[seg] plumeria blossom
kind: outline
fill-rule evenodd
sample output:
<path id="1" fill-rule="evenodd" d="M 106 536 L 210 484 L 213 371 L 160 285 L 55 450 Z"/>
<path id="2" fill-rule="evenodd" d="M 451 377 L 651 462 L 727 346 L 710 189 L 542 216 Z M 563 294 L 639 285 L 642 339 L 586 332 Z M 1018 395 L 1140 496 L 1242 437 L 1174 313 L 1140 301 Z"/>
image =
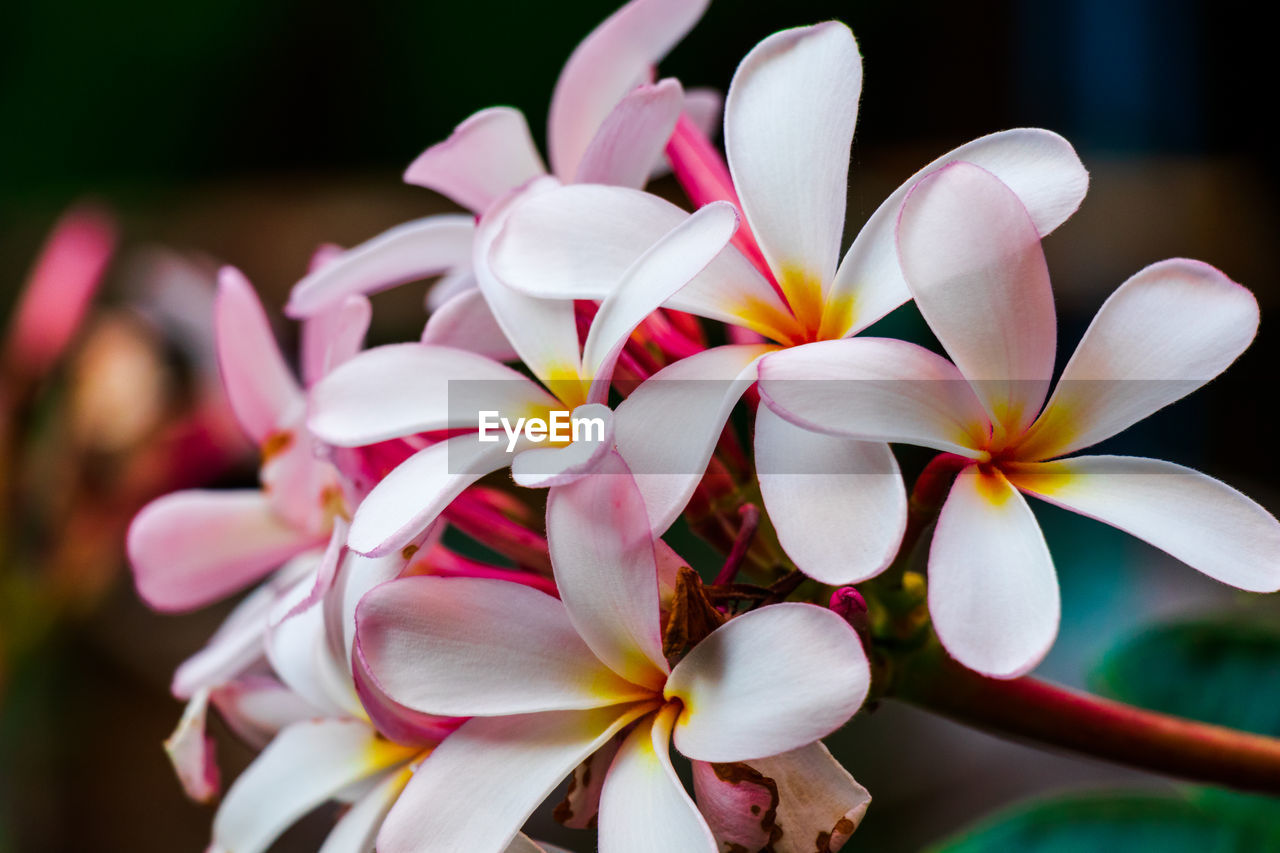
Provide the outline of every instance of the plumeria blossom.
<path id="1" fill-rule="evenodd" d="M 159 610 L 182 610 L 201 606 L 244 588 L 296 555 L 327 542 L 335 516 L 346 515 L 348 499 L 336 469 L 317 454 L 318 448 L 305 423 L 309 386 L 360 350 L 370 317 L 369 303 L 364 297 L 352 297 L 307 321 L 302 332 L 302 370 L 305 387 L 294 378 L 276 343 L 264 309 L 248 281 L 234 268 L 224 268 L 220 274 L 214 321 L 218 359 L 227 398 L 244 431 L 262 451 L 261 489 L 179 491 L 153 501 L 136 516 L 129 530 L 127 548 L 140 596 Z"/>
<path id="2" fill-rule="evenodd" d="M 353 518 L 349 543 L 358 552 L 375 555 L 387 554 L 412 540 L 467 487 L 485 475 L 509 465 L 518 484 L 533 487 L 558 486 L 586 473 L 613 447 L 612 413 L 605 404 L 615 363 L 632 330 L 667 298 L 696 275 L 727 245 L 737 226 L 737 214 L 730 204 L 711 205 L 679 224 L 624 271 L 595 316 L 581 345 L 571 303 L 538 302 L 518 293 L 490 301 L 503 327 L 519 331 L 510 339 L 539 383 L 483 355 L 454 348 L 412 343 L 375 348 L 352 359 L 314 388 L 309 429 L 327 443 L 340 447 L 357 447 L 397 437 L 442 430 L 459 430 L 463 433 L 428 445 L 390 472 L 360 504 Z M 477 432 L 484 411 L 513 423 L 536 417 L 547 423 L 554 411 L 571 412 L 574 419 L 598 420 L 602 427 L 575 440 L 538 443 L 525 431 L 515 443 Z"/>
<path id="3" fill-rule="evenodd" d="M 642 499 L 619 456 L 613 452 L 596 475 L 580 479 L 550 494 L 547 523 L 559 600 L 526 586 L 480 579 L 409 578 L 380 586 L 364 597 L 357 614 L 357 666 L 394 701 L 421 713 L 471 716 L 422 763 L 403 793 L 432 807 L 391 812 L 378 838 L 379 849 L 399 851 L 500 851 L 538 804 L 582 761 L 603 748 L 616 748 L 599 791 L 599 842 L 601 851 L 718 851 L 717 838 L 671 767 L 669 743 L 695 761 L 727 765 L 803 750 L 801 761 L 813 761 L 813 743 L 842 724 L 863 704 L 870 672 L 859 638 L 845 621 L 827 609 L 793 602 L 766 606 L 729 620 L 692 647 L 673 667 L 664 656 L 655 551 Z M 860 788 L 848 812 L 857 815 L 866 795 Z M 716 800 L 733 814 L 733 797 Z"/>
<path id="4" fill-rule="evenodd" d="M 924 176 L 957 159 L 980 163 L 1006 181 L 1026 203 L 1039 234 L 1049 233 L 1078 207 L 1088 177 L 1068 142 L 1043 130 L 1014 130 L 983 137 L 943 155 L 908 180 L 876 209 L 839 263 L 850 152 L 861 85 L 861 57 L 851 32 L 841 23 L 831 22 L 777 33 L 757 45 L 740 64 L 726 99 L 724 129 L 729 174 L 706 168 L 691 177 L 704 197 L 738 201 L 747 221 L 737 240 L 749 253 L 727 252 L 665 305 L 745 329 L 739 342 L 690 356 L 660 371 L 619 406 L 615 425 L 618 447 L 637 475 L 656 533 L 664 531 L 684 508 L 705 468 L 736 399 L 755 382 L 758 360 L 771 350 L 852 336 L 910 298 L 893 246 L 893 221 L 904 196 Z M 807 574 L 828 583 L 850 583 L 876 574 L 893 559 L 905 525 L 906 497 L 894 458 L 886 445 L 810 433 L 762 410 L 756 425 L 755 450 L 761 490 L 784 549 Z M 653 195 L 618 187 L 573 186 L 532 196 L 515 205 L 490 254 L 493 271 L 508 286 L 542 298 L 597 299 L 646 246 L 689 214 Z M 661 446 L 651 441 L 654 431 L 679 423 Z"/>
<path id="5" fill-rule="evenodd" d="M 584 39 L 564 67 L 555 88 L 549 113 L 548 146 L 553 176 L 561 182 L 594 182 L 641 187 L 662 160 L 664 147 L 682 110 L 698 117 L 706 127 L 719 115 L 720 98 L 706 89 L 685 93 L 673 78 L 653 84 L 653 67 L 699 21 L 710 0 L 631 0 Z M 417 279 L 447 273 L 428 293 L 429 318 L 421 341 L 472 350 L 506 361 L 516 354 L 493 317 L 477 283 L 473 260 L 477 223 L 468 215 L 439 215 L 401 225 L 353 249 L 297 284 L 286 311 L 303 318 L 348 295 L 372 292 Z M 507 196 L 548 175 L 522 112 L 506 106 L 481 110 L 461 123 L 449 138 L 427 149 L 405 170 L 405 182 L 437 191 L 483 219 Z"/>
<path id="6" fill-rule="evenodd" d="M 1022 492 L 1126 530 L 1221 582 L 1256 592 L 1280 588 L 1280 523 L 1259 505 L 1216 479 L 1170 462 L 1122 456 L 1068 456 L 1118 433 L 1214 378 L 1246 349 L 1258 328 L 1258 307 L 1252 294 L 1209 265 L 1179 258 L 1150 265 L 1119 287 L 1101 307 L 1046 403 L 1055 357 L 1055 313 L 1048 274 L 1034 220 L 1016 194 L 991 172 L 971 163 L 955 163 L 920 181 L 904 203 L 896 234 L 901 262 L 915 301 L 952 361 L 909 343 L 873 338 L 834 342 L 768 356 L 760 367 L 762 396 L 775 412 L 799 426 L 829 434 L 919 444 L 971 459 L 959 474 L 940 513 L 929 556 L 928 603 L 939 638 L 957 660 L 986 674 L 1008 677 L 1027 672 L 1045 655 L 1057 632 L 1059 591 L 1048 548 Z"/>

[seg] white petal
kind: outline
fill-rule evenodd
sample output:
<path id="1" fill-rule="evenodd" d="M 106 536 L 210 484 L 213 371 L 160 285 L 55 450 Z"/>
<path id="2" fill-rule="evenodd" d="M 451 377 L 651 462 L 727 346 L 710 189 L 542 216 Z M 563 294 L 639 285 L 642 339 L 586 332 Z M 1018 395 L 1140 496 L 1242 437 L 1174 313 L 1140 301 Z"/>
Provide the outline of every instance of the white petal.
<path id="1" fill-rule="evenodd" d="M 320 711 L 273 677 L 260 675 L 249 675 L 220 686 L 211 692 L 211 700 L 229 729 L 253 749 L 262 750 L 283 729 L 293 724 L 310 720 L 320 716 Z"/>
<path id="2" fill-rule="evenodd" d="M 485 716 L 601 707 L 651 695 L 650 691 L 622 680 L 601 663 L 577 632 L 563 604 L 552 597 L 524 585 L 489 579 L 411 577 L 378 587 L 365 596 L 358 611 L 357 651 L 369 672 L 388 696 L 409 708 L 431 714 Z"/>
<path id="3" fill-rule="evenodd" d="M 615 411 L 615 435 L 619 451 L 636 478 L 655 534 L 662 534 L 681 513 L 701 479 L 733 407 L 756 378 L 756 361 L 770 349 L 756 344 L 717 347 L 675 362 L 641 384 Z"/>
<path id="4" fill-rule="evenodd" d="M 320 848 L 319 853 L 371 853 L 382 822 L 409 780 L 411 772 L 406 768 L 390 772 L 352 806 L 335 825 Z"/>
<path id="5" fill-rule="evenodd" d="M 432 284 L 428 289 L 424 299 L 424 304 L 428 311 L 435 311 L 452 298 L 463 292 L 477 290 L 478 286 L 473 271 L 469 264 L 464 267 L 458 267 L 443 275 Z"/>
<path id="6" fill-rule="evenodd" d="M 792 423 L 812 431 L 867 440 L 909 443 L 973 457 L 988 438 L 991 428 L 983 408 L 969 384 L 952 363 L 917 345 L 892 339 L 858 338 L 833 341 L 820 341 L 772 353 L 760 362 L 760 394 L 767 406 Z"/>
<path id="7" fill-rule="evenodd" d="M 387 818 L 378 839 L 378 849 L 403 853 L 436 853 L 440 851 L 475 851 L 500 850 L 513 838 L 526 818 L 575 766 L 651 706 L 645 705 L 635 709 L 604 708 L 585 711 L 563 711 L 470 720 L 449 737 L 422 763 Z"/>
<path id="8" fill-rule="evenodd" d="M 728 162 L 745 214 L 763 253 L 799 318 L 817 320 L 823 294 L 836 272 L 844 221 L 850 152 L 862 80 L 861 58 L 851 31 L 835 21 L 784 31 L 766 38 L 745 57 L 734 76 L 725 103 L 725 144 Z"/>
<path id="9" fill-rule="evenodd" d="M 898 465 L 887 444 L 813 433 L 784 420 L 764 405 L 757 412 L 755 436 L 756 465 L 763 502 L 785 552 L 805 574 L 827 584 L 858 583 L 883 571 L 895 557 L 907 523 L 907 496 Z"/>
<path id="10" fill-rule="evenodd" d="M 502 196 L 546 172 L 534 143 L 525 118 L 518 110 L 508 107 L 494 107 L 477 112 L 462 122 L 447 139 L 427 149 L 404 172 L 405 182 L 435 190 L 477 214 L 482 214 Z"/>
<path id="11" fill-rule="evenodd" d="M 374 558 L 402 548 L 418 537 L 463 490 L 487 474 L 504 467 L 510 458 L 503 442 L 479 443 L 475 434 L 464 434 L 429 446 L 410 457 L 390 472 L 362 501 L 352 520 L 347 546 L 357 552 Z"/>
<path id="12" fill-rule="evenodd" d="M 574 178 L 584 155 L 611 110 L 631 89 L 647 80 L 652 68 L 698 22 L 710 0 L 632 0 L 602 23 L 581 42 L 567 61 L 555 87 L 549 112 L 548 148 L 555 173 L 566 182 Z"/>
<path id="13" fill-rule="evenodd" d="M 365 715 L 357 697 L 345 657 L 336 658 L 325 635 L 324 612 L 317 602 L 299 612 L 293 612 L 297 604 L 306 598 L 313 582 L 305 579 L 277 602 L 271 617 L 271 626 L 266 638 L 266 652 L 272 667 L 286 685 L 328 716 L 363 719 Z"/>
<path id="14" fill-rule="evenodd" d="M 672 725 L 679 711 L 678 706 L 668 705 L 651 719 L 642 721 L 627 737 L 609 768 L 601 796 L 599 824 L 599 853 L 651 853 L 655 851 L 670 851 L 716 853 L 718 848 L 709 828 L 672 767 L 669 752 Z"/>
<path id="15" fill-rule="evenodd" d="M 567 485 L 596 471 L 614 448 L 613 412 L 607 406 L 597 403 L 590 403 L 577 407 L 567 415 L 567 421 L 553 414 L 548 421 L 548 432 L 575 435 L 575 429 L 578 437 L 566 446 L 533 447 L 517 454 L 512 460 L 511 467 L 512 479 L 519 485 L 529 488 L 545 488 Z"/>
<path id="16" fill-rule="evenodd" d="M 552 491 L 547 505 L 547 531 L 557 587 L 572 624 L 598 657 L 626 679 L 656 690 L 661 689 L 669 668 L 662 651 L 655 549 L 642 498 L 632 476 L 617 454 L 612 454 L 606 465 L 592 475 Z"/>
<path id="17" fill-rule="evenodd" d="M 1213 578 L 1239 588 L 1256 592 L 1273 592 L 1280 589 L 1280 524 L 1272 514 L 1237 490 L 1198 471 L 1160 460 L 1111 456 L 1085 456 L 1045 463 L 1017 466 L 1008 473 L 1013 485 L 1048 501 L 1129 532 Z"/>
<path id="18" fill-rule="evenodd" d="M 312 385 L 340 364 L 351 358 L 362 349 L 371 318 L 371 305 L 365 296 L 350 296 L 310 317 L 303 323 L 301 332 L 302 370 L 306 385 Z"/>
<path id="19" fill-rule="evenodd" d="M 515 361 L 518 357 L 492 313 L 482 293 L 475 286 L 455 294 L 434 309 L 428 319 L 420 340 L 424 344 L 468 350 L 498 361 Z"/>
<path id="20" fill-rule="evenodd" d="M 468 265 L 475 228 L 473 217 L 461 214 L 442 214 L 404 223 L 348 250 L 337 258 L 310 273 L 294 286 L 285 312 L 294 317 L 307 317 L 352 295 L 375 293 L 400 284 L 440 274 L 455 267 Z"/>
<path id="21" fill-rule="evenodd" d="M 976 466 L 969 466 L 958 477 L 939 516 L 930 551 L 928 571 L 928 605 L 941 644 L 961 665 L 998 678 L 1011 678 L 1027 673 L 1045 656 L 1057 635 L 1060 613 L 1058 583 L 1048 548 L 1035 518 L 1022 496 L 999 472 L 984 473 Z"/>
<path id="22" fill-rule="evenodd" d="M 677 80 L 667 79 L 652 85 L 643 85 L 629 92 L 607 116 L 583 156 L 574 179 L 578 183 L 598 183 L 641 188 L 646 183 L 655 164 L 659 162 L 684 103 L 684 94 Z"/>
<path id="23" fill-rule="evenodd" d="M 685 704 L 674 733 L 676 747 L 689 758 L 706 761 L 744 761 L 789 751 L 821 738 L 843 725 L 865 701 L 870 682 L 869 664 L 856 633 L 838 614 L 811 604 L 785 603 L 770 605 L 731 619 L 695 646 L 674 668 L 664 691 L 666 698 L 678 698 Z"/>
<path id="24" fill-rule="evenodd" d="M 207 733 L 206 722 L 209 693 L 208 687 L 196 692 L 186 707 L 176 729 L 164 743 L 165 750 L 187 796 L 198 802 L 208 802 L 219 792 L 220 774 L 216 759 L 216 749 L 214 739 Z"/>
<path id="25" fill-rule="evenodd" d="M 228 853 L 258 853 L 266 850 L 281 833 L 297 820 L 349 785 L 409 759 L 413 752 L 380 739 L 368 725 L 353 721 L 325 720 L 299 723 L 285 729 L 232 785 L 214 818 L 212 850 Z"/>
<path id="26" fill-rule="evenodd" d="M 899 257 L 916 304 L 960 371 L 970 380 L 996 424 L 1016 436 L 1038 415 L 1052 376 L 1056 342 L 1056 319 L 1049 277 L 1037 230 L 1020 198 L 990 172 L 968 163 L 953 163 L 920 180 L 907 196 L 898 224 Z"/>
<path id="27" fill-rule="evenodd" d="M 1208 264 L 1175 258 L 1150 265 L 1126 281 L 1104 303 L 1068 363 L 1048 405 L 1020 451 L 1021 458 L 1044 458 L 1069 453 L 1106 439 L 1205 384 L 1227 368 L 1251 343 L 1258 327 L 1259 313 L 1255 296 Z"/>
<path id="28" fill-rule="evenodd" d="M 521 374 L 483 355 L 449 347 L 409 343 L 375 347 L 346 362 L 312 389 L 308 429 L 327 443 L 345 447 L 360 446 L 424 431 L 477 426 L 479 410 L 514 411 L 536 406 L 556 407 L 557 401 Z"/>
<path id="29" fill-rule="evenodd" d="M 872 324 L 911 297 L 896 253 L 895 230 L 903 199 L 920 179 L 947 164 L 959 161 L 973 163 L 991 172 L 1014 191 L 1026 207 L 1041 237 L 1051 232 L 1077 209 L 1087 190 L 1089 177 L 1072 146 L 1058 134 L 1038 129 L 1014 129 L 983 136 L 942 155 L 908 179 L 881 204 L 863 226 L 840 265 L 828 298 L 828 312 L 823 319 L 823 332 L 828 338 L 852 334 Z"/>

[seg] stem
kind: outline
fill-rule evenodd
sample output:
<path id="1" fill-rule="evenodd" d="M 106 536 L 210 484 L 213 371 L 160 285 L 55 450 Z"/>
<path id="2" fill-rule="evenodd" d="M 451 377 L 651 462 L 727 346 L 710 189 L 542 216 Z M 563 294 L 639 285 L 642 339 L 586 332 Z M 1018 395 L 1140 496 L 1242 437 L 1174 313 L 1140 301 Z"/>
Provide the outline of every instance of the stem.
<path id="1" fill-rule="evenodd" d="M 730 551 L 722 568 L 713 582 L 717 586 L 725 586 L 732 582 L 743 562 L 760 523 L 760 512 L 754 504 L 748 503 L 739 508 L 739 515 L 742 522 Z"/>
<path id="2" fill-rule="evenodd" d="M 1280 740 L 1149 711 L 1025 677 L 1012 680 L 992 679 L 963 668 L 936 645 L 910 658 L 891 685 L 890 696 L 1001 736 L 1028 739 L 1121 764 L 1197 782 L 1262 793 L 1280 794 Z"/>

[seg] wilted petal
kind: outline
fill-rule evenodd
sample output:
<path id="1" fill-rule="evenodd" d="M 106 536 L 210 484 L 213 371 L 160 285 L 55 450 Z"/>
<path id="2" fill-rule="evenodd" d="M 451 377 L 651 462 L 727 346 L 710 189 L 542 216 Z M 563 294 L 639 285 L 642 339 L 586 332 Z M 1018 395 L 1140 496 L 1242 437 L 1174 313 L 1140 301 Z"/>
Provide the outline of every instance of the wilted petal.
<path id="1" fill-rule="evenodd" d="M 1060 615 L 1058 584 L 1051 557 L 1036 519 L 1023 497 L 997 470 L 987 474 L 972 465 L 959 474 L 938 519 L 930 551 L 928 571 L 928 605 L 938 637 L 948 652 L 964 666 L 993 677 L 1010 678 L 1027 673 L 1046 655 L 1057 634 Z"/>
<path id="2" fill-rule="evenodd" d="M 404 172 L 404 181 L 441 193 L 477 214 L 482 214 L 502 196 L 546 172 L 522 112 L 509 107 L 494 107 L 477 112 L 462 122 L 447 139 L 427 149 Z"/>
<path id="3" fill-rule="evenodd" d="M 1213 578 L 1236 587 L 1255 592 L 1273 592 L 1280 588 L 1280 524 L 1271 513 L 1232 487 L 1195 470 L 1161 460 L 1113 456 L 1085 456 L 1051 462 L 1013 466 L 1007 474 L 1014 486 L 1040 498 L 1129 532 Z"/>
<path id="4" fill-rule="evenodd" d="M 600 796 L 609 768 L 621 745 L 624 736 L 620 734 L 608 741 L 579 764 L 569 778 L 564 800 L 556 806 L 553 814 L 556 821 L 567 827 L 579 829 L 594 829 L 597 824 Z"/>
<path id="5" fill-rule="evenodd" d="M 361 350 L 371 317 L 371 306 L 367 298 L 361 296 L 350 296 L 311 316 L 301 326 L 301 361 L 304 380 L 309 387 Z"/>
<path id="6" fill-rule="evenodd" d="M 883 571 L 895 557 L 907 522 L 907 495 L 897 463 L 887 444 L 813 433 L 784 420 L 764 405 L 757 412 L 755 436 L 755 459 L 763 501 L 784 550 L 804 573 L 828 585 L 860 582 Z"/>
<path id="7" fill-rule="evenodd" d="M 691 759 L 707 761 L 744 761 L 789 751 L 823 737 L 845 723 L 865 701 L 870 682 L 869 666 L 859 638 L 850 626 L 834 612 L 811 604 L 783 603 L 764 607 L 731 619 L 695 646 L 674 668 L 663 692 L 667 698 L 679 698 L 685 705 L 674 731 L 676 747 Z"/>
<path id="8" fill-rule="evenodd" d="M 578 165 L 575 182 L 607 184 L 640 188 L 647 182 L 655 164 L 659 162 L 684 103 L 684 94 L 677 80 L 667 79 L 652 85 L 643 85 L 629 92 L 606 117 Z"/>
<path id="9" fill-rule="evenodd" d="M 187 796 L 198 802 L 208 802 L 217 794 L 220 783 L 220 774 L 216 759 L 215 741 L 206 731 L 206 720 L 209 690 L 205 688 L 198 691 L 188 703 L 176 729 L 164 743 L 165 749 Z"/>
<path id="10" fill-rule="evenodd" d="M 482 293 L 475 286 L 457 293 L 434 309 L 427 321 L 421 339 L 423 344 L 467 350 L 497 361 L 512 361 L 519 358 L 495 318 Z"/>

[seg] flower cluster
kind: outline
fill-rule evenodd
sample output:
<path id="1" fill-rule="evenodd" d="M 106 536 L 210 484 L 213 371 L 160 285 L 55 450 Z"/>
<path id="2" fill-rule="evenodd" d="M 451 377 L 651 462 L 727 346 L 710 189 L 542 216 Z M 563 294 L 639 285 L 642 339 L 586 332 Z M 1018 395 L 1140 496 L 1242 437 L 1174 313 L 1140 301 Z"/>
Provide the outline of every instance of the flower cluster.
<path id="1" fill-rule="evenodd" d="M 1251 343 L 1259 316 L 1252 294 L 1204 263 L 1172 259 L 1141 270 L 1107 300 L 1050 395 L 1057 324 L 1041 241 L 1081 204 L 1088 176 L 1070 144 L 1047 130 L 995 132 L 940 156 L 888 196 L 841 255 L 849 161 L 863 72 L 854 35 L 837 21 L 770 35 L 742 60 L 723 103 L 724 161 L 708 140 L 722 110 L 718 96 L 654 78 L 653 67 L 699 19 L 706 0 L 632 0 L 585 39 L 567 62 L 551 101 L 548 172 L 521 114 L 507 107 L 481 110 L 411 164 L 405 180 L 446 195 L 475 214 L 434 216 L 400 226 L 350 250 L 321 249 L 284 309 L 302 323 L 301 382 L 285 363 L 254 290 L 237 270 L 223 270 L 214 314 L 219 362 L 231 408 L 262 454 L 260 490 L 176 492 L 151 504 L 133 521 L 128 544 L 139 593 L 155 608 L 200 607 L 260 581 L 204 649 L 179 669 L 172 689 L 190 704 L 168 747 L 187 792 L 206 800 L 220 787 L 204 719 L 211 704 L 261 755 L 229 789 L 214 821 L 213 851 L 261 852 L 297 818 L 328 799 L 348 804 L 323 851 L 550 851 L 518 833 L 527 818 L 567 778 L 569 792 L 555 815 L 569 827 L 597 827 L 601 851 L 830 851 L 842 847 L 870 799 L 821 743 L 867 701 L 878 651 L 865 607 L 883 615 L 924 579 L 912 569 L 912 548 L 928 528 L 926 632 L 962 665 L 997 679 L 1020 676 L 1041 661 L 1056 636 L 1060 601 L 1052 560 L 1024 493 L 1127 530 L 1216 579 L 1250 591 L 1280 588 L 1280 523 L 1252 500 L 1204 474 L 1154 459 L 1069 455 L 1104 440 L 1217 376 Z M 373 291 L 436 275 L 421 341 L 363 349 Z M 858 333 L 912 299 L 947 354 Z M 679 519 L 726 550 L 724 566 L 694 568 L 662 538 Z M 890 443 L 940 450 L 910 499 Z M 644 190 L 651 177 L 670 168 L 688 194 L 694 213 Z M 754 452 L 744 451 L 730 418 L 741 399 L 753 417 Z M 692 764 L 692 796 L 673 765 L 671 745 Z M 460 551 L 458 531 L 488 547 L 485 559 Z"/>

